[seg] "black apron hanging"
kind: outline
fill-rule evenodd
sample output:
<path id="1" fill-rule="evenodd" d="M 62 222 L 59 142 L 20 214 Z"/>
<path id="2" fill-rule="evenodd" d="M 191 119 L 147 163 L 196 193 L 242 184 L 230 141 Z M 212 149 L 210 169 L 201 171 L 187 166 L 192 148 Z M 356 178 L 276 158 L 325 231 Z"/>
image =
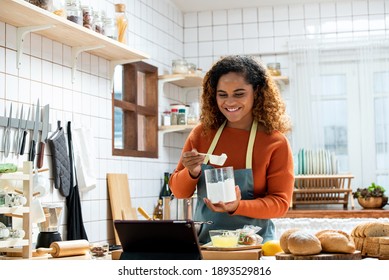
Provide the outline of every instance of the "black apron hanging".
<path id="1" fill-rule="evenodd" d="M 73 157 L 73 148 L 71 132 L 71 122 L 69 121 L 67 126 L 68 138 L 68 142 L 70 163 L 70 167 L 71 173 L 70 177 L 71 185 L 69 194 L 66 198 L 66 205 L 68 210 L 67 225 L 67 240 L 76 240 L 83 239 L 88 240 L 83 221 L 82 214 L 81 204 L 80 200 L 78 184 L 77 180 L 76 171 L 74 167 Z M 73 183 L 75 179 L 75 184 Z"/>

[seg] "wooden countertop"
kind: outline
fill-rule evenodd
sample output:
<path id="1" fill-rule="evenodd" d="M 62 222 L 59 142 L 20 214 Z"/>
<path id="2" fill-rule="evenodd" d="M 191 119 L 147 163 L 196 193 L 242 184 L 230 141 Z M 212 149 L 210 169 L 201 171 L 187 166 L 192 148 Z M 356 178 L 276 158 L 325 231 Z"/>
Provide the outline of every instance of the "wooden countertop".
<path id="1" fill-rule="evenodd" d="M 389 218 L 389 207 L 387 206 L 382 209 L 362 209 L 358 208 L 354 209 L 318 209 L 320 208 L 314 209 L 290 209 L 286 215 L 282 218 Z"/>

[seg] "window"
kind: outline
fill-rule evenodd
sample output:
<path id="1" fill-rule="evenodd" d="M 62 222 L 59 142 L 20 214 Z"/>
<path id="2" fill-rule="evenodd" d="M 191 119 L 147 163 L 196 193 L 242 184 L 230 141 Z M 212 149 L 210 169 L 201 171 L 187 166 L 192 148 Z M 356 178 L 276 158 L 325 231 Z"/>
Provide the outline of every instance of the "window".
<path id="1" fill-rule="evenodd" d="M 113 139 L 112 143 L 113 151 L 113 155 L 154 158 L 158 158 L 158 71 L 156 67 L 143 62 L 137 62 L 118 66 L 115 70 L 112 108 L 113 114 L 113 130 L 112 135 Z"/>

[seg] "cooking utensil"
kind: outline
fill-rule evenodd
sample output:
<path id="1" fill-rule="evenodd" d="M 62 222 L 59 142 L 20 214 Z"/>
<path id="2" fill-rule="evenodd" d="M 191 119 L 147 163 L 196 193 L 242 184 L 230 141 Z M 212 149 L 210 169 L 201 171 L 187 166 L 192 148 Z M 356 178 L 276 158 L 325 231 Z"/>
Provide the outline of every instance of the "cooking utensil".
<path id="1" fill-rule="evenodd" d="M 25 126 L 23 130 L 23 133 L 21 134 L 19 142 L 20 142 L 20 150 L 19 154 L 22 155 L 24 154 L 25 144 L 26 138 L 27 132 L 28 134 L 27 126 L 30 115 L 30 108 L 31 110 L 30 106 L 29 108 L 26 120 Z"/>
<path id="2" fill-rule="evenodd" d="M 34 162 L 36 151 L 36 144 L 38 140 L 39 122 L 39 99 L 38 99 L 36 107 L 36 110 L 34 122 L 33 136 L 30 143 L 30 148 L 28 158 L 28 160 Z"/>
<path id="3" fill-rule="evenodd" d="M 224 164 L 227 158 L 227 155 L 224 153 L 223 153 L 219 156 L 211 154 L 202 153 L 198 153 L 198 154 L 206 156 L 208 156 L 211 164 L 213 164 L 221 166 Z"/>
<path id="4" fill-rule="evenodd" d="M 20 117 L 18 121 L 18 126 L 17 130 L 15 134 L 14 140 L 15 146 L 15 154 L 18 155 L 20 150 L 20 139 L 22 132 L 21 124 L 23 116 L 23 104 L 22 104 L 20 113 Z"/>
<path id="5" fill-rule="evenodd" d="M 49 104 L 48 104 L 44 106 L 43 111 L 42 117 L 43 119 L 43 126 L 42 131 L 41 140 L 39 144 L 38 153 L 37 167 L 40 168 L 43 166 L 44 152 L 45 146 L 45 142 L 46 144 L 48 136 L 49 120 Z"/>
<path id="6" fill-rule="evenodd" d="M 87 240 L 81 239 L 79 240 L 59 241 L 53 242 L 51 243 L 50 248 L 39 248 L 35 251 L 40 255 L 48 253 L 51 254 L 54 258 L 71 256 L 84 255 L 88 253 L 89 251 L 89 243 Z"/>
<path id="7" fill-rule="evenodd" d="M 10 111 L 8 120 L 7 125 L 5 128 L 3 139 L 3 143 L 4 157 L 7 158 L 9 154 L 10 146 L 10 142 L 9 138 L 10 138 L 11 127 L 12 109 L 12 102 L 10 106 Z"/>

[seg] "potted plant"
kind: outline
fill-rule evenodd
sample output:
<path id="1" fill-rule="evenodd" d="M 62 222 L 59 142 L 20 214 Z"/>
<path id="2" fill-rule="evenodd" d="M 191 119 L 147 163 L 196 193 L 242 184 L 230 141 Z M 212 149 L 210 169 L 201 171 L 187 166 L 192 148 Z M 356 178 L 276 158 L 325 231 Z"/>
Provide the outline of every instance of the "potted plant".
<path id="1" fill-rule="evenodd" d="M 364 208 L 381 208 L 385 206 L 386 205 L 388 201 L 388 197 L 384 194 L 386 190 L 382 186 L 378 185 L 377 185 L 373 182 L 371 185 L 366 188 L 358 188 L 356 192 L 353 192 L 353 197 L 357 199 L 359 204 Z"/>

